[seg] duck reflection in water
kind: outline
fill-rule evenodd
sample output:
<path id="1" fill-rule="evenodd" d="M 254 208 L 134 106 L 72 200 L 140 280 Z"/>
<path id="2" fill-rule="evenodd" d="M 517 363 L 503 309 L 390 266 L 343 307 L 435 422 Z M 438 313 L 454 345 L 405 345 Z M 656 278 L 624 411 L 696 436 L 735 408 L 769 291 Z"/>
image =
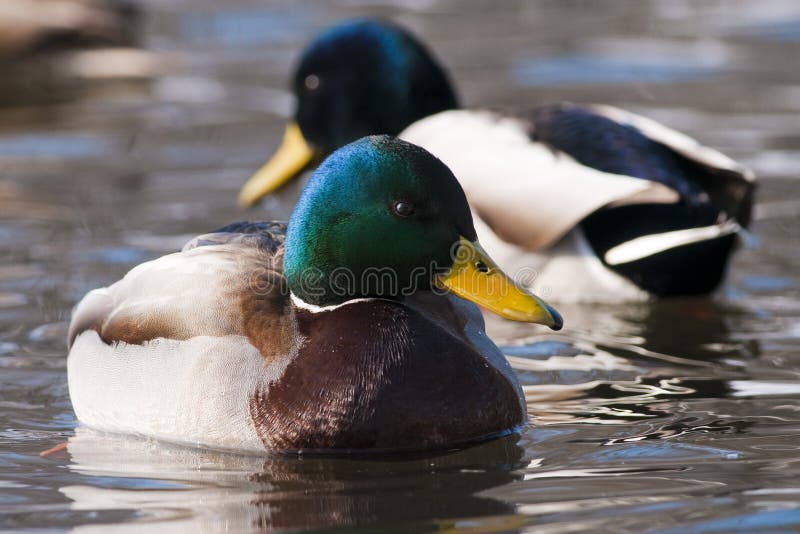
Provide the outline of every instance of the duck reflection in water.
<path id="1" fill-rule="evenodd" d="M 427 530 L 447 529 L 456 520 L 485 518 L 495 526 L 498 522 L 511 529 L 516 518 L 514 504 L 481 496 L 480 492 L 508 484 L 523 477 L 519 472 L 524 466 L 523 450 L 517 443 L 519 436 L 513 435 L 471 448 L 432 455 L 345 456 L 247 456 L 177 447 L 156 442 L 111 436 L 79 427 L 68 443 L 69 470 L 89 477 L 86 484 L 65 486 L 59 490 L 71 501 L 72 510 L 99 511 L 103 510 L 128 511 L 144 526 L 155 519 L 154 530 L 162 527 L 164 519 L 186 528 L 215 525 L 233 530 L 346 527 L 402 522 L 410 527 Z"/>

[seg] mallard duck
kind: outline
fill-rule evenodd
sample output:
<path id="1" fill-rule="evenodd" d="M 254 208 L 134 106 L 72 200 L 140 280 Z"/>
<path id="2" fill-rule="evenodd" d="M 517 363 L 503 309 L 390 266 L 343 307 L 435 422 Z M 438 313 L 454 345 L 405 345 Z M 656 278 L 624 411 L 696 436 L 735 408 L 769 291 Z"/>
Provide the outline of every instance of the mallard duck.
<path id="1" fill-rule="evenodd" d="M 341 24 L 320 34 L 305 50 L 293 76 L 292 89 L 298 98 L 294 119 L 287 127 L 282 147 L 241 189 L 240 204 L 248 206 L 277 189 L 320 156 L 355 138 L 378 133 L 397 135 L 430 151 L 448 165 L 460 181 L 475 214 L 479 237 L 505 271 L 522 274 L 522 283 L 557 294 L 561 300 L 637 300 L 655 296 L 702 294 L 714 290 L 722 279 L 739 230 L 748 224 L 753 197 L 754 175 L 724 155 L 658 123 L 611 106 L 562 104 L 544 106 L 522 115 L 459 108 L 455 93 L 443 69 L 421 43 L 397 25 L 373 20 L 357 20 Z"/>
<path id="2" fill-rule="evenodd" d="M 512 282 L 481 249 L 463 190 L 447 167 L 423 149 L 386 135 L 361 139 L 336 151 L 313 173 L 288 222 L 236 223 L 192 240 L 180 251 L 135 267 L 118 283 L 89 292 L 75 308 L 69 331 L 68 375 L 70 395 L 77 418 L 91 428 L 223 449 L 247 451 L 399 450 L 450 447 L 508 434 L 527 419 L 521 388 L 500 351 L 486 336 L 480 311 L 470 300 L 505 317 L 560 328 L 563 320 L 553 308 Z"/>

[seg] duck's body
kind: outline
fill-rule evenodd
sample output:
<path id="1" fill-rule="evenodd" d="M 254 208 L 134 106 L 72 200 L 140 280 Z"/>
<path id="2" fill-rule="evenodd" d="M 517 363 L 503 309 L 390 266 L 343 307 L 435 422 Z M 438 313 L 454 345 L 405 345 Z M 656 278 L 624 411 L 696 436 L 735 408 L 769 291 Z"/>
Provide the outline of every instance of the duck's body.
<path id="1" fill-rule="evenodd" d="M 613 107 L 563 104 L 540 108 L 523 116 L 483 110 L 455 110 L 440 112 L 414 123 L 398 135 L 402 138 L 425 148 L 446 163 L 458 178 L 474 212 L 479 239 L 503 269 L 536 290 L 550 289 L 562 301 L 641 300 L 656 296 L 708 293 L 720 283 L 738 231 L 747 224 L 752 203 L 753 175 L 728 157 L 658 123 Z M 569 138 L 579 128 L 591 140 Z"/>
<path id="2" fill-rule="evenodd" d="M 456 298 L 431 294 L 419 295 L 404 304 L 382 299 L 355 300 L 322 312 L 301 305 L 288 294 L 281 267 L 285 224 L 261 223 L 265 230 L 256 235 L 222 231 L 195 239 L 181 251 L 138 266 L 113 286 L 92 291 L 77 307 L 72 322 L 73 341 L 68 367 L 71 399 L 79 421 L 93 428 L 120 433 L 134 433 L 169 441 L 250 452 L 355 448 L 374 449 L 424 449 L 445 445 L 437 437 L 448 435 L 447 445 L 480 440 L 512 429 L 525 421 L 522 393 L 503 354 L 485 337 L 481 315 L 476 306 Z M 481 420 L 461 429 L 459 413 L 475 413 Z M 477 368 L 491 368 L 490 379 L 475 380 Z M 450 394 L 435 396 L 437 386 Z M 407 388 L 409 377 L 421 379 Z M 414 345 L 427 342 L 423 350 Z M 469 406 L 473 400 L 484 405 Z"/>
<path id="3" fill-rule="evenodd" d="M 707 293 L 715 289 L 722 278 L 739 229 L 747 225 L 752 204 L 753 174 L 722 154 L 653 121 L 609 106 L 548 105 L 520 115 L 460 109 L 445 74 L 424 48 L 402 29 L 379 21 L 361 20 L 336 26 L 311 43 L 297 69 L 293 88 L 298 97 L 297 117 L 284 146 L 302 146 L 299 160 L 308 163 L 315 153 L 325 153 L 350 136 L 369 130 L 397 135 L 431 151 L 451 168 L 466 192 L 487 246 L 502 267 L 514 272 L 516 266 L 538 272 L 534 287 L 565 288 L 558 298 L 572 300 L 636 300 L 649 297 Z M 304 165 L 283 165 L 292 151 L 281 149 L 281 156 L 263 168 L 243 189 L 239 199 L 247 205 L 284 183 Z M 399 114 L 391 120 L 373 121 L 365 109 Z M 388 58 L 405 54 L 405 61 L 387 77 Z M 360 82 L 357 100 L 348 88 Z"/>
<path id="4" fill-rule="evenodd" d="M 445 254 L 460 234 L 474 235 L 466 205 L 456 183 L 431 156 L 395 139 L 358 142 L 350 155 L 333 162 L 307 188 L 287 230 L 283 223 L 237 223 L 192 240 L 181 251 L 138 266 L 112 286 L 92 291 L 76 307 L 70 327 L 69 388 L 76 415 L 83 424 L 104 431 L 135 434 L 198 446 L 245 451 L 411 450 L 450 447 L 509 433 L 526 420 L 522 391 L 501 352 L 484 334 L 482 317 L 476 306 L 453 296 L 434 293 L 430 283 L 441 271 L 426 273 L 424 263 L 397 250 L 436 250 L 446 242 Z M 363 282 L 370 272 L 394 271 L 402 279 L 406 269 L 423 273 L 421 286 L 404 295 L 396 286 L 376 287 Z M 374 228 L 393 229 L 394 247 L 363 248 L 361 243 L 372 238 Z M 529 319 L 561 326 L 553 310 L 543 311 L 533 296 L 521 296 L 533 305 Z M 355 276 L 348 293 L 331 292 L 327 282 L 349 272 Z M 444 173 L 442 192 L 424 190 L 430 174 Z M 399 214 L 384 206 L 386 195 L 403 195 Z M 305 274 L 323 272 L 331 265 L 333 275 L 308 281 Z M 388 186 L 379 179 L 385 167 L 390 175 Z M 352 182 L 372 189 L 366 194 Z M 379 231 L 373 237 L 384 241 L 386 236 Z M 348 225 L 343 235 L 335 226 Z"/>

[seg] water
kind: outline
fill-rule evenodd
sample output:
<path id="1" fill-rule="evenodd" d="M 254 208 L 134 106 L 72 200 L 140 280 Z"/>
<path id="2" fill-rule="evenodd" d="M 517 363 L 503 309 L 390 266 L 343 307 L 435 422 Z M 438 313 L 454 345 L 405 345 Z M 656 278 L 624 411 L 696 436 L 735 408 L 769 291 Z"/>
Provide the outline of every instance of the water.
<path id="1" fill-rule="evenodd" d="M 138 64 L 118 63 L 128 77 L 106 79 L 72 61 L 78 74 L 3 96 L 0 123 L 0 529 L 176 531 L 215 531 L 361 528 L 393 531 L 684 532 L 787 532 L 800 530 L 800 239 L 800 191 L 796 185 L 800 153 L 800 11 L 793 0 L 681 2 L 502 2 L 341 0 L 333 3 L 173 1 L 145 3 L 144 56 Z M 532 424 L 520 435 L 455 453 L 390 459 L 245 457 L 196 451 L 76 429 L 66 387 L 64 336 L 70 308 L 87 290 L 114 281 L 134 264 L 175 249 L 190 236 L 240 218 L 285 217 L 292 206 L 279 198 L 248 214 L 235 208 L 236 189 L 277 144 L 292 101 L 284 89 L 289 69 L 303 43 L 318 30 L 341 17 L 367 13 L 392 17 L 424 37 L 450 68 L 465 103 L 522 107 L 555 100 L 603 101 L 641 112 L 695 136 L 754 168 L 760 178 L 759 203 L 752 231 L 733 264 L 728 283 L 713 299 L 686 299 L 647 304 L 561 307 L 568 326 L 561 334 L 491 318 L 488 331 L 504 346 L 525 387 Z M 38 453 L 67 440 L 69 449 L 41 458 Z"/>

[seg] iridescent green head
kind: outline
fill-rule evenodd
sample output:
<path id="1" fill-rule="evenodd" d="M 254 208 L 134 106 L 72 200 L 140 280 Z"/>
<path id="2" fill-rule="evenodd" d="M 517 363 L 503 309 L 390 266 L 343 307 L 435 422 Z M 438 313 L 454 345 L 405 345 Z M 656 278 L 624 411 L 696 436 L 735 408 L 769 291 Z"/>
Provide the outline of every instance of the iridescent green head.
<path id="1" fill-rule="evenodd" d="M 341 148 L 324 161 L 311 177 L 292 214 L 287 233 L 284 269 L 292 291 L 306 302 L 321 305 L 334 304 L 358 297 L 399 298 L 418 289 L 430 289 L 436 267 L 447 270 L 452 264 L 451 249 L 463 235 L 472 241 L 476 238 L 470 211 L 463 191 L 449 169 L 440 161 L 419 147 L 387 136 L 375 136 L 362 139 Z"/>

